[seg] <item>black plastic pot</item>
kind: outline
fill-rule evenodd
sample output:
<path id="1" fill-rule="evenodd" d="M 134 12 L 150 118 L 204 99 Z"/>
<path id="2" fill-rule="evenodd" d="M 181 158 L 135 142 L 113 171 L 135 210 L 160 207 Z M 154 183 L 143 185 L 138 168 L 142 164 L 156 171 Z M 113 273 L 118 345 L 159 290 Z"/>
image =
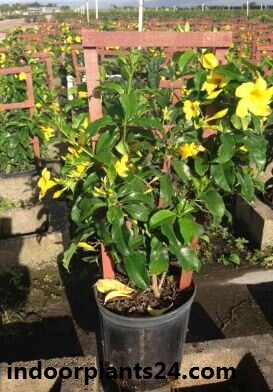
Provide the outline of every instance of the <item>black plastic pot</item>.
<path id="1" fill-rule="evenodd" d="M 129 388 L 129 390 L 140 391 L 157 390 L 168 382 L 168 380 L 154 378 L 157 375 L 168 376 L 168 372 L 176 363 L 178 370 L 181 363 L 187 330 L 191 306 L 195 295 L 195 285 L 188 301 L 178 308 L 161 316 L 153 317 L 128 317 L 116 314 L 107 309 L 96 299 L 100 315 L 101 321 L 102 351 L 103 355 L 104 367 L 111 366 L 118 370 L 125 367 L 133 369 L 137 363 L 141 368 L 150 367 L 152 374 L 152 379 L 139 380 L 133 370 L 131 379 L 119 380 L 117 382 Z M 161 361 L 163 365 L 155 365 Z M 165 367 L 164 371 L 160 372 Z M 141 371 L 141 378 L 143 374 Z"/>

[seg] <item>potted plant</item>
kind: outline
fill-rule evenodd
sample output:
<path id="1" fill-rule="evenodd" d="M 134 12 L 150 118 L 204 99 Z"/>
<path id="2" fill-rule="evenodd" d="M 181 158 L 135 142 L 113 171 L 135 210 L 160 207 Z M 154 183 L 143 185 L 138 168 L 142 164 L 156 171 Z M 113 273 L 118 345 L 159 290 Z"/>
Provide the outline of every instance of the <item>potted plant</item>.
<path id="1" fill-rule="evenodd" d="M 143 80 L 146 76 L 141 52 L 132 52 L 127 56 L 120 56 L 118 60 L 122 77 L 118 84 L 106 79 L 101 85 L 105 116 L 87 125 L 85 112 L 78 115 L 71 124 L 58 123 L 64 139 L 71 145 L 64 161 L 64 166 L 58 178 L 52 178 L 45 168 L 39 183 L 42 198 L 51 188 L 55 199 L 67 191 L 72 202 L 71 216 L 76 228 L 70 248 L 64 254 L 63 264 L 68 270 L 72 255 L 80 249 L 86 252 L 85 261 L 97 261 L 102 267 L 102 277 L 95 286 L 95 294 L 102 321 L 104 360 L 116 368 L 137 365 L 151 367 L 143 379 L 127 380 L 127 384 L 145 388 L 157 388 L 165 380 L 156 380 L 149 375 L 177 376 L 180 368 L 171 366 L 181 361 L 190 309 L 195 293 L 194 283 L 182 291 L 180 274 L 199 270 L 201 265 L 196 248 L 196 240 L 203 235 L 204 228 L 219 225 L 224 215 L 231 217 L 226 207 L 232 195 L 238 194 L 248 201 L 252 200 L 257 183 L 254 175 L 264 168 L 266 144 L 262 131 L 270 123 L 270 106 L 273 90 L 251 65 L 234 63 L 230 60 L 226 65 L 219 65 L 213 54 L 183 53 L 175 63 L 173 76 L 180 78 L 191 73 L 182 91 L 180 100 L 172 105 L 169 94 Z M 95 149 L 90 142 L 90 138 L 96 137 Z M 163 369 L 157 362 L 165 363 Z"/>

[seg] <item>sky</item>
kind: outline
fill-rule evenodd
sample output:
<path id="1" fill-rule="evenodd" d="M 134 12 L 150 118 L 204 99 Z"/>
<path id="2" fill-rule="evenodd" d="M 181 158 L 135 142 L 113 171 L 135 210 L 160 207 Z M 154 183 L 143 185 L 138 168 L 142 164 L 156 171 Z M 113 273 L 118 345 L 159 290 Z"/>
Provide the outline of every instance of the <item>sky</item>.
<path id="1" fill-rule="evenodd" d="M 157 5 L 162 6 L 171 7 L 175 5 L 178 6 L 192 6 L 199 5 L 202 3 L 209 5 L 240 5 L 246 2 L 246 0 L 145 0 L 145 4 L 147 7 L 151 6 L 153 7 Z M 138 6 L 138 0 L 98 0 L 100 8 L 108 7 L 112 4 L 119 6 L 123 6 L 127 5 L 132 6 Z M 42 4 L 46 4 L 49 2 L 53 2 L 59 5 L 69 5 L 73 7 L 85 4 L 85 0 L 37 0 Z M 0 4 L 7 3 L 16 3 L 31 2 L 36 0 L 0 0 Z M 273 0 L 256 0 L 256 3 L 266 5 L 273 4 Z M 95 8 L 95 0 L 89 0 L 90 8 Z"/>

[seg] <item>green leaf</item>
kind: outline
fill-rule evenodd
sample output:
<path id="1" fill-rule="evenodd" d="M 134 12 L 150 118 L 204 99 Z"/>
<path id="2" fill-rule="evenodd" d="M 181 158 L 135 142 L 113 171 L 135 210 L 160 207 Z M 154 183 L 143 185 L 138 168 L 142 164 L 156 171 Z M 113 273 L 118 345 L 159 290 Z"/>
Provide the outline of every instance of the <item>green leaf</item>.
<path id="1" fill-rule="evenodd" d="M 168 174 L 163 174 L 160 178 L 160 198 L 163 204 L 163 207 L 167 207 L 171 204 L 172 200 L 172 182 L 170 174 L 166 173 Z"/>
<path id="2" fill-rule="evenodd" d="M 78 205 L 81 211 L 81 220 L 83 220 L 92 216 L 97 209 L 98 211 L 98 209 L 106 206 L 106 203 L 101 200 L 102 199 L 94 198 L 85 198 L 80 202 L 79 201 Z"/>
<path id="3" fill-rule="evenodd" d="M 103 127 L 108 126 L 106 125 L 111 125 L 115 124 L 113 120 L 110 116 L 105 116 L 89 124 L 85 132 L 85 134 L 87 138 L 92 137 L 97 134 L 99 130 Z"/>
<path id="4" fill-rule="evenodd" d="M 122 94 L 126 91 L 124 91 L 124 87 L 119 84 L 120 83 L 112 82 L 107 82 L 103 85 L 103 89 L 112 90 L 118 93 L 118 94 Z"/>
<path id="5" fill-rule="evenodd" d="M 217 73 L 224 76 L 231 81 L 232 80 L 240 81 L 244 81 L 244 74 L 243 76 L 240 70 L 235 64 L 231 63 L 229 63 L 229 64 L 217 67 Z"/>
<path id="6" fill-rule="evenodd" d="M 120 219 L 115 219 L 112 224 L 112 228 L 111 232 L 113 241 L 115 245 L 118 250 L 122 255 L 122 256 L 126 256 L 130 254 L 130 251 L 128 246 L 127 237 L 129 238 L 129 233 L 128 229 L 124 225 L 120 226 Z"/>
<path id="7" fill-rule="evenodd" d="M 149 223 L 150 229 L 152 230 L 158 227 L 159 226 L 166 224 L 168 222 L 174 221 L 176 215 L 173 211 L 161 209 L 152 216 Z"/>
<path id="8" fill-rule="evenodd" d="M 174 231 L 172 222 L 168 222 L 161 227 L 162 233 L 168 238 L 169 242 L 169 249 L 171 253 L 177 257 L 177 260 L 184 270 L 187 271 L 199 270 L 200 266 L 200 262 L 194 251 L 191 248 L 185 247 L 182 244 L 177 238 Z"/>
<path id="9" fill-rule="evenodd" d="M 148 208 L 141 204 L 132 204 L 124 206 L 124 210 L 130 215 L 130 217 L 136 220 L 145 222 L 148 221 L 150 211 Z"/>
<path id="10" fill-rule="evenodd" d="M 84 181 L 83 186 L 83 190 L 86 191 L 90 189 L 98 180 L 99 178 L 97 174 L 98 173 L 93 172 L 89 175 L 88 175 Z"/>
<path id="11" fill-rule="evenodd" d="M 117 132 L 111 132 L 108 130 L 107 130 L 103 132 L 99 137 L 96 144 L 96 154 L 100 154 L 102 152 L 108 152 L 115 143 L 119 137 L 119 133 Z"/>
<path id="12" fill-rule="evenodd" d="M 148 289 L 150 285 L 150 279 L 147 268 L 145 255 L 141 252 L 137 251 L 133 251 L 135 252 L 132 252 L 128 255 L 124 257 L 124 265 L 127 273 L 131 282 L 137 287 L 144 290 L 144 289 Z"/>
<path id="13" fill-rule="evenodd" d="M 187 67 L 190 62 L 196 57 L 196 53 L 192 51 L 185 51 L 180 57 L 178 61 L 178 65 L 179 71 L 183 74 Z"/>
<path id="14" fill-rule="evenodd" d="M 145 128 L 153 128 L 163 132 L 164 130 L 163 126 L 162 125 L 159 121 L 154 118 L 134 118 L 133 123 L 130 125 L 136 125 Z"/>
<path id="15" fill-rule="evenodd" d="M 236 173 L 238 180 L 238 181 L 241 186 L 241 190 L 240 192 L 244 199 L 248 202 L 249 202 L 253 201 L 254 195 L 254 187 L 252 179 L 247 173 L 242 173 L 238 171 Z"/>
<path id="16" fill-rule="evenodd" d="M 152 246 L 151 250 L 150 257 L 149 269 L 151 274 L 159 275 L 165 272 L 167 273 L 169 260 L 168 249 L 164 246 L 157 240 L 159 244 L 154 248 Z"/>
<path id="17" fill-rule="evenodd" d="M 124 221 L 124 216 L 120 208 L 115 206 L 110 206 L 107 211 L 107 221 L 108 219 L 109 223 L 113 223 L 116 220 L 121 225 L 123 225 Z"/>
<path id="18" fill-rule="evenodd" d="M 212 214 L 213 215 L 217 216 L 220 218 L 222 218 L 225 212 L 225 205 L 223 200 L 220 194 L 215 190 L 211 189 L 201 196 L 200 198 L 204 203 L 206 207 Z"/>
<path id="19" fill-rule="evenodd" d="M 65 267 L 68 271 L 71 260 L 77 249 L 77 244 L 73 243 L 72 243 L 68 249 L 64 252 L 62 261 L 63 263 L 64 269 Z"/>
<path id="20" fill-rule="evenodd" d="M 229 161 L 233 156 L 235 152 L 235 138 L 229 133 L 224 133 L 221 135 L 221 139 L 222 143 L 219 148 L 218 153 L 218 158 L 213 161 L 220 163 L 225 163 Z"/>
<path id="21" fill-rule="evenodd" d="M 228 192 L 231 192 L 234 182 L 234 165 L 232 161 L 222 164 L 215 164 L 211 165 L 211 174 L 216 184 L 222 189 Z"/>
<path id="22" fill-rule="evenodd" d="M 199 71 L 195 73 L 194 82 L 195 89 L 198 91 L 201 91 L 202 86 L 205 81 L 206 81 L 207 75 L 207 71 L 203 70 L 205 71 Z"/>
<path id="23" fill-rule="evenodd" d="M 154 201 L 152 197 L 147 194 L 142 193 L 138 192 L 132 192 L 128 194 L 122 199 L 122 203 L 125 204 L 131 204 L 142 203 L 152 208 L 154 207 Z"/>
<path id="24" fill-rule="evenodd" d="M 234 113 L 231 117 L 231 122 L 235 129 L 239 130 L 242 129 L 242 125 L 240 117 L 239 117 L 235 114 Z"/>
<path id="25" fill-rule="evenodd" d="M 209 167 L 209 166 L 200 155 L 197 155 L 194 159 L 194 164 L 196 173 L 200 176 L 202 177 L 208 171 Z"/>
<path id="26" fill-rule="evenodd" d="M 125 115 L 125 121 L 128 123 L 132 118 L 136 112 L 137 111 L 138 103 L 137 94 L 135 91 L 129 94 L 125 94 L 121 95 L 120 99 L 119 99 L 124 111 Z"/>
<path id="27" fill-rule="evenodd" d="M 188 182 L 191 180 L 191 175 L 189 166 L 184 162 L 181 160 L 172 159 L 171 164 L 177 174 L 183 181 Z"/>
<path id="28" fill-rule="evenodd" d="M 248 149 L 251 163 L 254 163 L 261 172 L 264 168 L 266 161 L 266 151 L 267 143 L 265 139 L 262 135 L 257 135 L 251 134 L 247 140 L 246 139 L 245 145 Z"/>
<path id="29" fill-rule="evenodd" d="M 186 244 L 190 244 L 197 235 L 198 233 L 198 224 L 196 223 L 191 215 L 186 216 L 181 218 L 180 217 L 178 221 L 180 228 L 180 232 Z"/>
<path id="30" fill-rule="evenodd" d="M 138 235 L 138 234 L 136 235 L 132 235 L 130 236 L 128 244 L 129 244 L 129 248 L 132 250 L 138 250 L 143 243 L 144 241 L 144 239 L 142 235 Z"/>
<path id="31" fill-rule="evenodd" d="M 240 257 L 236 254 L 231 254 L 229 257 L 230 262 L 231 262 L 237 265 L 240 265 L 241 263 Z"/>
<path id="32" fill-rule="evenodd" d="M 77 201 L 73 206 L 71 210 L 71 218 L 74 223 L 78 224 L 80 222 L 81 214 L 82 212 L 78 206 Z"/>
<path id="33" fill-rule="evenodd" d="M 87 117 L 88 119 L 88 113 L 82 113 L 78 115 L 74 118 L 73 123 L 73 128 L 75 129 L 79 129 L 84 122 Z"/>
<path id="34" fill-rule="evenodd" d="M 178 259 L 178 262 L 185 272 L 195 271 L 199 271 L 200 269 L 201 263 L 194 250 L 188 247 L 184 247 L 180 249 L 180 255 Z"/>

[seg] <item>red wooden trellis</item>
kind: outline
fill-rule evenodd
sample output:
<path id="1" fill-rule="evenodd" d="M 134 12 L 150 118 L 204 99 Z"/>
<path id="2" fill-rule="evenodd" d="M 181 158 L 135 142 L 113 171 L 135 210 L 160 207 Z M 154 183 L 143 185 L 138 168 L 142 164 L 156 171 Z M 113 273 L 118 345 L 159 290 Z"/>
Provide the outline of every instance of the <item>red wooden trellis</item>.
<path id="1" fill-rule="evenodd" d="M 159 31 L 155 34 L 154 32 L 132 32 L 128 31 L 102 32 L 95 32 L 88 29 L 83 29 L 83 44 L 84 56 L 87 80 L 87 87 L 89 99 L 89 112 L 90 120 L 94 121 L 102 117 L 102 111 L 101 98 L 93 92 L 99 85 L 99 51 L 108 47 L 118 47 L 122 49 L 137 48 L 139 47 L 146 48 L 154 47 L 167 48 L 169 53 L 178 49 L 183 51 L 183 48 L 213 48 L 218 59 L 223 62 L 225 61 L 225 55 L 232 44 L 232 33 L 228 32 L 219 32 L 215 33 L 207 32 L 188 32 L 190 33 L 164 32 Z M 114 278 L 115 276 L 111 260 L 102 243 L 101 248 L 103 272 L 104 278 Z M 192 272 L 188 272 L 182 271 L 179 287 L 181 291 L 189 288 L 192 282 Z M 194 250 L 197 246 L 197 239 L 191 245 Z M 165 161 L 164 168 L 168 170 L 168 165 Z M 181 87 L 181 80 L 175 88 Z"/>
<path id="2" fill-rule="evenodd" d="M 23 67 L 19 67 L 3 69 L 0 69 L 0 75 L 6 76 L 9 75 L 18 75 L 23 72 L 26 76 L 26 88 L 27 100 L 21 102 L 7 103 L 0 103 L 0 110 L 11 110 L 24 109 L 28 109 L 31 118 L 34 112 L 35 106 L 32 77 L 31 67 L 27 66 Z M 38 168 L 40 165 L 40 148 L 38 136 L 34 136 L 31 142 L 33 146 L 35 164 Z"/>
<path id="3" fill-rule="evenodd" d="M 54 83 L 53 72 L 51 55 L 47 53 L 34 53 L 31 57 L 38 60 L 40 63 L 45 65 L 46 69 L 46 78 L 48 87 L 53 90 L 54 88 Z M 0 47 L 0 53 L 8 53 L 8 51 L 9 51 L 7 47 Z"/>

